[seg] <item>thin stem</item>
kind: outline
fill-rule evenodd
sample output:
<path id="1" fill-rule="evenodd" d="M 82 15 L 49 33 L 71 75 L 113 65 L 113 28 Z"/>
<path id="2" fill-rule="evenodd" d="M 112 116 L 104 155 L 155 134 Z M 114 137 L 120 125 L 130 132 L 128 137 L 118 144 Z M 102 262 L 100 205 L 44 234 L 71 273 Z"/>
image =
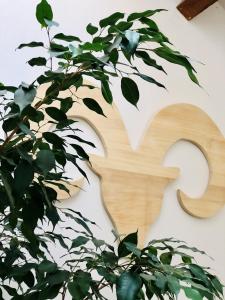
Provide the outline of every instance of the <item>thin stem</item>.
<path id="1" fill-rule="evenodd" d="M 46 28 L 49 43 L 49 48 L 51 44 L 51 42 L 50 31 L 48 27 L 47 30 Z M 53 59 L 50 55 L 50 69 L 52 72 L 53 68 Z"/>

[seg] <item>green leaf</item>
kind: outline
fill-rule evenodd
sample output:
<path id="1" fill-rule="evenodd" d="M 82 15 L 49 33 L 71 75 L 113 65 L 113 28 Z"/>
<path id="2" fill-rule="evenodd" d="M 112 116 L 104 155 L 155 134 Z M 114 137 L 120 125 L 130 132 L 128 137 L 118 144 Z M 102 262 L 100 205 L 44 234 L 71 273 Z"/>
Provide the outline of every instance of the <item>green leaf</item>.
<path id="1" fill-rule="evenodd" d="M 152 16 L 157 13 L 163 11 L 167 11 L 164 9 L 158 9 L 154 10 L 149 10 L 142 12 L 138 12 L 130 14 L 127 19 L 128 22 L 131 21 L 142 18 L 143 17 L 148 17 Z"/>
<path id="2" fill-rule="evenodd" d="M 161 293 L 164 292 L 167 282 L 167 279 L 165 275 L 157 271 L 158 272 L 154 272 L 156 273 L 154 274 L 156 278 L 155 283 L 155 285 L 159 288 Z"/>
<path id="3" fill-rule="evenodd" d="M 120 300 L 136 300 L 137 295 L 142 285 L 142 281 L 139 276 L 138 274 L 130 272 L 124 272 L 119 278 L 116 285 L 116 289 L 117 299 Z"/>
<path id="4" fill-rule="evenodd" d="M 94 26 L 90 23 L 89 23 L 86 28 L 86 30 L 89 34 L 94 35 L 96 32 L 97 34 L 98 28 Z"/>
<path id="5" fill-rule="evenodd" d="M 65 41 L 70 42 L 76 41 L 81 42 L 80 38 L 75 36 L 70 35 L 66 35 L 62 33 L 60 33 L 56 34 L 53 38 L 53 39 L 57 39 Z"/>
<path id="6" fill-rule="evenodd" d="M 55 148 L 61 149 L 64 144 L 64 140 L 56 134 L 51 132 L 46 132 L 42 134 L 44 135 L 43 136 L 45 140 L 49 143 L 53 144 Z"/>
<path id="7" fill-rule="evenodd" d="M 83 236 L 78 236 L 77 238 L 72 241 L 71 249 L 72 248 L 74 248 L 79 247 L 85 244 L 89 241 L 89 239 Z"/>
<path id="8" fill-rule="evenodd" d="M 44 260 L 39 264 L 38 268 L 39 272 L 43 273 L 47 272 L 45 273 L 51 273 L 56 271 L 57 269 L 57 264 L 52 262 L 48 260 Z"/>
<path id="9" fill-rule="evenodd" d="M 77 271 L 74 276 L 74 277 L 73 281 L 68 284 L 68 289 L 70 293 L 74 300 L 80 300 L 85 299 L 85 298 L 88 294 L 89 289 L 92 281 L 91 275 L 89 273 L 82 271 Z"/>
<path id="10" fill-rule="evenodd" d="M 67 137 L 74 139 L 75 139 L 79 142 L 84 143 L 94 148 L 96 148 L 96 147 L 92 142 L 88 141 L 85 140 L 78 136 L 74 135 L 67 135 Z"/>
<path id="11" fill-rule="evenodd" d="M 35 280 L 33 273 L 30 271 L 26 273 L 23 277 L 23 282 L 30 288 L 34 286 Z"/>
<path id="12" fill-rule="evenodd" d="M 163 264 L 168 265 L 170 265 L 172 260 L 172 253 L 170 252 L 165 252 L 167 253 L 162 253 L 160 256 L 160 260 Z"/>
<path id="13" fill-rule="evenodd" d="M 124 242 L 125 245 L 128 251 L 130 251 L 130 253 L 132 253 L 139 258 L 141 257 L 141 250 L 137 248 L 137 246 L 133 244 L 128 242 Z"/>
<path id="14" fill-rule="evenodd" d="M 95 52 L 103 51 L 107 47 L 109 46 L 101 42 L 89 43 L 91 42 L 87 42 L 82 45 L 80 45 L 81 49 L 83 50 L 92 51 L 97 51 Z"/>
<path id="15" fill-rule="evenodd" d="M 47 25 L 45 19 L 52 21 L 53 17 L 53 14 L 52 9 L 47 0 L 41 0 L 41 2 L 37 5 L 36 10 L 36 18 L 39 23 L 44 27 L 45 27 L 49 26 Z"/>
<path id="16" fill-rule="evenodd" d="M 34 293 L 34 295 L 31 299 L 29 298 L 23 299 L 26 300 L 49 299 L 54 299 L 60 294 L 60 290 L 62 287 L 62 283 L 58 283 L 60 284 L 54 284 L 53 286 L 49 286 L 40 291 L 38 294 Z"/>
<path id="17" fill-rule="evenodd" d="M 14 98 L 14 102 L 19 106 L 20 110 L 20 112 L 22 112 L 24 108 L 32 103 L 36 95 L 36 89 L 31 85 L 30 87 L 26 88 L 24 86 L 20 85 L 20 87 L 15 91 Z"/>
<path id="18" fill-rule="evenodd" d="M 168 281 L 168 285 L 169 289 L 171 292 L 171 293 L 176 295 L 177 296 L 179 294 L 181 286 L 180 288 L 180 285 L 178 279 L 176 277 L 172 276 L 169 275 L 167 279 Z"/>
<path id="19" fill-rule="evenodd" d="M 149 28 L 155 31 L 159 31 L 159 29 L 156 23 L 152 20 L 148 18 L 144 17 L 140 18 L 141 23 L 148 25 Z"/>
<path id="20" fill-rule="evenodd" d="M 111 26 L 108 31 L 110 33 L 119 32 L 123 32 L 127 30 L 132 27 L 133 23 L 131 21 L 131 23 L 124 21 L 119 22 L 118 24 L 114 25 Z"/>
<path id="21" fill-rule="evenodd" d="M 97 101 L 91 98 L 84 98 L 83 101 L 84 105 L 90 109 L 91 110 L 97 113 L 98 114 L 99 114 L 106 117 L 104 114 L 104 113 L 101 107 L 97 102 Z"/>
<path id="22" fill-rule="evenodd" d="M 119 243 L 118 250 L 118 256 L 120 257 L 124 257 L 128 255 L 132 252 L 131 250 L 127 248 L 126 243 L 130 243 L 134 245 L 135 246 L 137 246 L 138 238 L 138 232 L 133 232 L 135 233 L 132 233 L 128 235 Z"/>
<path id="23" fill-rule="evenodd" d="M 74 144 L 70 144 L 76 151 L 78 155 L 84 159 L 84 160 L 88 160 L 89 162 L 89 157 L 88 155 L 80 145 Z"/>
<path id="24" fill-rule="evenodd" d="M 104 80 L 102 81 L 101 82 L 101 88 L 102 94 L 105 100 L 110 104 L 112 104 L 113 100 L 112 94 L 111 91 L 109 87 L 108 81 Z"/>
<path id="25" fill-rule="evenodd" d="M 48 115 L 53 119 L 60 122 L 61 121 L 66 120 L 67 118 L 66 114 L 61 110 L 55 107 L 47 107 L 45 110 Z"/>
<path id="26" fill-rule="evenodd" d="M 223 286 L 216 276 L 212 276 L 211 281 L 216 290 L 222 295 L 223 295 Z"/>
<path id="27" fill-rule="evenodd" d="M 114 64 L 116 64 L 118 61 L 119 56 L 118 51 L 115 47 L 113 50 L 112 48 L 112 50 L 109 54 L 109 60 Z"/>
<path id="28" fill-rule="evenodd" d="M 188 287 L 183 287 L 183 289 L 187 298 L 194 300 L 202 300 L 203 298 L 199 292 L 198 290 Z"/>
<path id="29" fill-rule="evenodd" d="M 33 67 L 34 66 L 45 66 L 47 62 L 46 58 L 42 57 L 35 57 L 37 58 L 33 58 L 28 61 L 28 64 Z"/>
<path id="30" fill-rule="evenodd" d="M 53 152 L 49 150 L 41 150 L 37 153 L 36 164 L 41 170 L 42 170 L 45 175 L 53 168 L 55 167 L 55 158 Z"/>
<path id="31" fill-rule="evenodd" d="M 137 105 L 139 98 L 139 91 L 137 85 L 132 79 L 127 77 L 123 77 L 121 81 L 121 87 L 122 93 L 126 100 L 135 106 L 137 106 Z"/>
<path id="32" fill-rule="evenodd" d="M 144 80 L 148 82 L 152 83 L 158 86 L 159 87 L 165 88 L 165 86 L 159 82 L 157 81 L 153 78 L 144 74 L 138 73 L 136 73 L 134 74 L 140 77 Z"/>
<path id="33" fill-rule="evenodd" d="M 192 261 L 191 257 L 183 255 L 182 257 L 182 261 L 186 264 L 191 264 L 192 262 Z"/>
<path id="34" fill-rule="evenodd" d="M 21 49 L 25 47 L 29 47 L 31 48 L 38 47 L 44 47 L 44 44 L 42 42 L 38 42 L 32 41 L 34 42 L 20 44 L 17 49 Z"/>
<path id="35" fill-rule="evenodd" d="M 68 280 L 68 279 L 70 275 L 70 273 L 68 271 L 64 270 L 58 270 L 54 273 L 50 273 L 46 278 L 46 280 L 50 286 L 54 286 L 58 284 L 60 284 L 67 280 Z"/>
<path id="36" fill-rule="evenodd" d="M 108 17 L 103 19 L 99 22 L 101 28 L 104 27 L 108 26 L 109 25 L 114 25 L 118 20 L 123 18 L 124 16 L 124 14 L 120 12 L 115 12 L 117 13 L 114 13 Z"/>
<path id="37" fill-rule="evenodd" d="M 194 73 L 196 73 L 195 69 L 193 67 L 187 58 L 179 53 L 174 51 L 168 47 L 167 47 L 163 46 L 165 47 L 160 47 L 153 50 L 157 55 L 166 60 L 174 64 L 177 64 L 183 66 L 186 70 L 191 80 L 198 85 L 199 85 L 198 79 Z"/>
<path id="38" fill-rule="evenodd" d="M 11 174 L 9 172 L 2 169 L 0 169 L 0 171 L 2 182 L 6 191 L 10 204 L 11 208 L 14 208 L 15 206 L 15 201 L 12 190 L 12 181 Z"/>
<path id="39" fill-rule="evenodd" d="M 18 164 L 18 165 L 14 172 L 14 186 L 16 191 L 19 195 L 23 195 L 24 193 L 30 185 L 32 183 L 34 175 L 34 171 L 32 165 L 30 165 L 27 161 L 23 160 Z"/>
<path id="40" fill-rule="evenodd" d="M 124 48 L 125 48 L 128 53 L 133 54 L 135 51 L 138 45 L 140 37 L 140 34 L 138 32 L 130 30 L 126 30 L 125 33 L 125 42 L 123 39 L 122 44 Z M 128 44 L 127 42 L 128 40 Z"/>
<path id="41" fill-rule="evenodd" d="M 146 51 L 136 51 L 135 54 L 137 57 L 141 58 L 146 65 L 153 67 L 159 70 L 164 72 L 166 75 L 166 73 L 162 66 L 158 65 L 156 61 L 157 60 L 152 59 Z"/>
<path id="42" fill-rule="evenodd" d="M 23 133 L 27 135 L 30 135 L 32 139 L 34 139 L 35 141 L 36 137 L 35 134 L 23 123 L 19 123 L 18 126 Z"/>

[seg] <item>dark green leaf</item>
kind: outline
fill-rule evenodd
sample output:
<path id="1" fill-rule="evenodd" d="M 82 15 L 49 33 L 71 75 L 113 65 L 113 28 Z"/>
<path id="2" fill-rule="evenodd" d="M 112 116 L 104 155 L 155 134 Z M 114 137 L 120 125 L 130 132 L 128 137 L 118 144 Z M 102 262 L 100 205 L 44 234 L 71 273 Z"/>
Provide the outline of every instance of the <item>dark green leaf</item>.
<path id="1" fill-rule="evenodd" d="M 121 80 L 121 87 L 122 93 L 126 100 L 135 106 L 137 106 L 137 103 L 139 99 L 139 91 L 137 85 L 132 79 L 127 77 L 123 77 Z"/>
<path id="2" fill-rule="evenodd" d="M 30 288 L 34 286 L 35 280 L 33 273 L 30 271 L 28 272 L 23 276 L 23 280 L 28 287 Z"/>
<path id="3" fill-rule="evenodd" d="M 112 104 L 113 100 L 112 94 L 109 86 L 108 81 L 104 80 L 101 83 L 101 88 L 102 94 L 105 100 L 110 104 Z"/>
<path id="4" fill-rule="evenodd" d="M 97 113 L 98 114 L 99 114 L 106 117 L 104 114 L 103 110 L 102 109 L 98 103 L 97 102 L 97 101 L 91 98 L 84 98 L 83 101 L 84 105 L 88 107 L 91 110 Z"/>
<path id="5" fill-rule="evenodd" d="M 72 248 L 74 248 L 79 247 L 85 244 L 89 241 L 89 239 L 83 236 L 78 236 L 77 238 L 72 241 L 71 249 Z"/>
<path id="6" fill-rule="evenodd" d="M 26 300 L 34 300 L 41 299 L 39 300 L 46 299 L 55 299 L 59 294 L 63 284 L 61 281 L 59 284 L 54 284 L 53 286 L 49 286 L 40 291 L 38 295 L 33 295 L 35 296 L 31 299 L 23 299 Z M 21 300 L 23 300 L 22 298 Z"/>
<path id="7" fill-rule="evenodd" d="M 140 20 L 142 23 L 148 25 L 149 28 L 156 31 L 159 31 L 159 29 L 156 23 L 152 20 L 148 18 L 144 17 L 143 16 Z"/>
<path id="8" fill-rule="evenodd" d="M 81 41 L 78 37 L 70 35 L 66 35 L 62 33 L 58 33 L 60 34 L 57 34 L 52 38 L 57 39 L 69 42 L 77 41 L 79 42 Z"/>
<path id="9" fill-rule="evenodd" d="M 118 24 L 114 25 L 111 26 L 108 31 L 110 33 L 119 32 L 123 32 L 127 30 L 131 27 L 132 27 L 133 23 L 131 21 L 131 23 L 124 21 L 119 22 Z"/>
<path id="10" fill-rule="evenodd" d="M 87 141 L 83 139 L 78 136 L 74 135 L 67 135 L 67 137 L 74 139 L 75 139 L 79 142 L 84 143 L 94 148 L 96 148 L 96 146 L 91 142 Z"/>
<path id="11" fill-rule="evenodd" d="M 1 169 L 0 170 L 1 178 L 7 194 L 11 207 L 14 208 L 15 206 L 15 201 L 12 190 L 12 179 L 11 175 L 8 171 Z"/>
<path id="12" fill-rule="evenodd" d="M 28 163 L 27 161 L 23 160 L 18 164 L 18 165 L 14 173 L 14 186 L 16 191 L 19 195 L 23 195 L 23 194 L 27 189 L 32 182 L 33 181 L 34 173 L 33 166 Z"/>
<path id="13" fill-rule="evenodd" d="M 47 62 L 46 58 L 42 57 L 35 57 L 37 58 L 33 58 L 28 61 L 28 64 L 31 66 L 45 66 Z"/>
<path id="14" fill-rule="evenodd" d="M 162 66 L 161 66 L 157 64 L 156 60 L 152 59 L 147 52 L 143 51 L 137 51 L 136 50 L 135 55 L 138 57 L 142 59 L 144 63 L 159 70 L 164 72 L 166 75 L 166 73 Z"/>
<path id="15" fill-rule="evenodd" d="M 165 47 L 161 47 L 154 49 L 154 51 L 157 55 L 166 60 L 174 64 L 177 64 L 182 66 L 186 69 L 191 80 L 195 83 L 199 85 L 198 79 L 194 73 L 196 72 L 195 70 L 187 58 L 187 57 L 184 56 L 177 52 L 176 52 L 169 48 L 164 46 Z"/>
<path id="16" fill-rule="evenodd" d="M 48 115 L 53 119 L 57 121 L 62 121 L 67 119 L 67 117 L 65 113 L 61 110 L 55 107 L 47 107 L 45 110 Z"/>
<path id="17" fill-rule="evenodd" d="M 182 257 L 182 261 L 187 264 L 191 264 L 192 262 L 192 261 L 191 257 L 183 255 Z"/>
<path id="18" fill-rule="evenodd" d="M 74 300 L 80 300 L 85 299 L 85 298 L 88 294 L 89 289 L 92 281 L 91 276 L 89 273 L 81 271 L 79 271 L 75 273 L 74 280 L 68 284 L 68 289 L 70 293 Z"/>
<path id="19" fill-rule="evenodd" d="M 114 13 L 108 17 L 103 19 L 99 22 L 101 28 L 104 27 L 108 26 L 109 25 L 114 25 L 118 20 L 123 18 L 124 16 L 124 14 L 120 12 L 115 12 L 117 13 Z"/>
<path id="20" fill-rule="evenodd" d="M 98 30 L 98 28 L 94 26 L 90 23 L 89 23 L 86 28 L 86 30 L 89 34 L 94 35 Z"/>
<path id="21" fill-rule="evenodd" d="M 61 110 L 65 113 L 67 113 L 71 107 L 72 107 L 74 102 L 72 98 L 70 97 L 66 97 L 68 98 L 61 99 L 60 102 L 60 110 Z"/>
<path id="22" fill-rule="evenodd" d="M 76 151 L 78 155 L 84 159 L 85 160 L 89 160 L 89 156 L 88 155 L 80 145 L 74 144 L 70 144 Z"/>
<path id="23" fill-rule="evenodd" d="M 138 274 L 130 272 L 124 272 L 119 278 L 116 285 L 116 289 L 117 299 L 120 300 L 136 300 L 137 295 L 139 291 L 141 288 L 142 282 Z"/>
<path id="24" fill-rule="evenodd" d="M 36 165 L 42 170 L 44 174 L 47 174 L 51 169 L 55 167 L 55 158 L 53 152 L 49 150 L 41 150 L 37 153 L 36 164 Z"/>
<path id="25" fill-rule="evenodd" d="M 56 134 L 51 132 L 47 132 L 43 133 L 43 136 L 46 141 L 54 145 L 55 148 L 62 148 L 62 147 L 64 144 L 64 140 Z"/>
<path id="26" fill-rule="evenodd" d="M 118 56 L 118 51 L 115 47 L 109 54 L 109 60 L 114 64 L 116 64 L 118 62 L 119 54 Z"/>
<path id="27" fill-rule="evenodd" d="M 52 262 L 48 260 L 43 260 L 38 267 L 38 270 L 43 273 L 45 272 L 47 273 L 51 273 L 56 271 L 57 269 L 57 264 Z"/>
<path id="28" fill-rule="evenodd" d="M 54 273 L 52 273 L 48 274 L 47 278 L 46 278 L 48 283 L 49 283 L 50 286 L 54 286 L 58 284 L 60 284 L 67 280 L 70 274 L 68 271 L 62 270 L 58 270 Z"/>
<path id="29" fill-rule="evenodd" d="M 165 86 L 159 82 L 155 80 L 155 79 L 144 74 L 136 73 L 134 74 L 140 77 L 144 80 L 154 84 L 158 86 L 159 87 L 165 88 Z"/>
<path id="30" fill-rule="evenodd" d="M 37 42 L 33 41 L 34 42 L 20 44 L 18 47 L 18 49 L 21 49 L 25 47 L 32 47 L 30 48 L 38 47 L 42 47 L 45 45 L 41 42 Z"/>
<path id="31" fill-rule="evenodd" d="M 118 249 L 118 253 L 119 257 L 124 257 L 130 254 L 132 251 L 128 249 L 125 243 L 130 243 L 136 246 L 137 246 L 138 238 L 138 232 L 134 232 L 136 233 L 132 233 L 126 236 L 119 244 Z"/>
<path id="32" fill-rule="evenodd" d="M 37 5 L 36 10 L 36 17 L 38 21 L 43 27 L 47 27 L 48 25 L 46 23 L 45 19 L 52 21 L 53 17 L 53 13 L 51 7 L 48 3 L 47 0 L 41 0 L 41 2 Z"/>
<path id="33" fill-rule="evenodd" d="M 220 294 L 223 295 L 223 286 L 216 276 L 212 276 L 211 279 L 211 281 L 213 285 Z"/>
<path id="34" fill-rule="evenodd" d="M 131 21 L 142 18 L 143 17 L 149 17 L 157 13 L 163 11 L 167 11 L 164 9 L 158 9 L 154 10 L 148 10 L 143 12 L 139 12 L 133 13 L 129 15 L 127 20 L 128 22 Z"/>
<path id="35" fill-rule="evenodd" d="M 160 260 L 163 264 L 170 265 L 170 264 L 172 260 L 172 253 L 170 252 L 164 252 L 166 253 L 162 253 L 160 256 Z"/>

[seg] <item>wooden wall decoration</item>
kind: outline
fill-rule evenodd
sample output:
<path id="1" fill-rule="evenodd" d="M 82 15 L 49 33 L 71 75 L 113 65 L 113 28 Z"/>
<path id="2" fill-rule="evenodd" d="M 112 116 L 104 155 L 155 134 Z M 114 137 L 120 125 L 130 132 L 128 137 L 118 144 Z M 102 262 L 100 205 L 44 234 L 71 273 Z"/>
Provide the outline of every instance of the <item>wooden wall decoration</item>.
<path id="1" fill-rule="evenodd" d="M 164 191 L 169 182 L 176 179 L 179 175 L 179 169 L 162 166 L 163 159 L 171 146 L 179 140 L 186 140 L 196 145 L 205 156 L 209 164 L 210 174 L 208 186 L 204 194 L 197 199 L 191 198 L 181 191 L 177 191 L 179 201 L 185 211 L 195 217 L 206 218 L 214 216 L 225 205 L 225 140 L 219 129 L 208 115 L 196 106 L 188 104 L 177 104 L 166 107 L 157 114 L 147 130 L 137 151 L 133 151 L 130 145 L 125 127 L 117 108 L 106 103 L 99 89 L 93 89 L 81 88 L 78 92 L 80 98 L 89 97 L 94 98 L 100 103 L 107 118 L 101 116 L 87 109 L 84 105 L 76 103 L 69 112 L 69 117 L 84 119 L 93 127 L 104 145 L 105 157 L 90 155 L 92 169 L 101 177 L 101 187 L 103 203 L 116 228 L 120 234 L 133 232 L 138 229 L 140 244 L 143 244 L 150 227 L 155 221 L 160 213 Z M 39 91 L 39 98 L 43 95 L 46 88 L 42 87 Z M 60 97 L 68 97 L 68 91 L 62 93 Z M 71 195 L 79 190 L 78 189 L 71 191 Z M 42 127 L 43 131 L 48 130 L 48 127 Z"/>
<path id="2" fill-rule="evenodd" d="M 184 16 L 187 20 L 191 20 L 207 8 L 216 2 L 218 1 L 216 0 L 184 0 L 184 1 L 180 3 L 177 7 L 178 9 Z"/>

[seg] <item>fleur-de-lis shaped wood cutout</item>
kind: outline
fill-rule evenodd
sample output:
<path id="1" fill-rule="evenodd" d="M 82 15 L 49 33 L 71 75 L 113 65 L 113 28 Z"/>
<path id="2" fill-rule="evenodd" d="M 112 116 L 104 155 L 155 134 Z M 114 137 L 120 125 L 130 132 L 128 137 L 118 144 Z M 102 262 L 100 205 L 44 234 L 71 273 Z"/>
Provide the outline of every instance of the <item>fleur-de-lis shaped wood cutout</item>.
<path id="1" fill-rule="evenodd" d="M 160 213 L 164 191 L 169 182 L 176 179 L 179 175 L 179 169 L 162 166 L 162 162 L 170 147 L 179 140 L 186 140 L 196 145 L 206 157 L 209 166 L 210 174 L 208 185 L 204 195 L 195 200 L 181 191 L 177 192 L 180 203 L 184 210 L 195 217 L 206 218 L 213 216 L 225 205 L 225 139 L 218 128 L 208 115 L 196 106 L 188 104 L 175 104 L 162 109 L 155 117 L 147 130 L 137 151 L 133 151 L 130 145 L 125 127 L 117 108 L 106 103 L 99 89 L 80 88 L 78 92 L 80 98 L 89 97 L 97 100 L 101 106 L 107 118 L 90 111 L 83 105 L 75 104 L 69 112 L 69 117 L 80 118 L 88 122 L 94 129 L 104 145 L 106 156 L 102 157 L 91 155 L 90 157 L 92 168 L 101 178 L 101 187 L 103 203 L 116 228 L 120 234 L 133 232 L 138 230 L 140 244 L 143 244 L 150 227 L 155 221 Z M 59 96 L 64 97 L 69 97 L 69 91 L 65 91 Z M 42 87 L 38 94 L 44 94 L 46 87 Z"/>

